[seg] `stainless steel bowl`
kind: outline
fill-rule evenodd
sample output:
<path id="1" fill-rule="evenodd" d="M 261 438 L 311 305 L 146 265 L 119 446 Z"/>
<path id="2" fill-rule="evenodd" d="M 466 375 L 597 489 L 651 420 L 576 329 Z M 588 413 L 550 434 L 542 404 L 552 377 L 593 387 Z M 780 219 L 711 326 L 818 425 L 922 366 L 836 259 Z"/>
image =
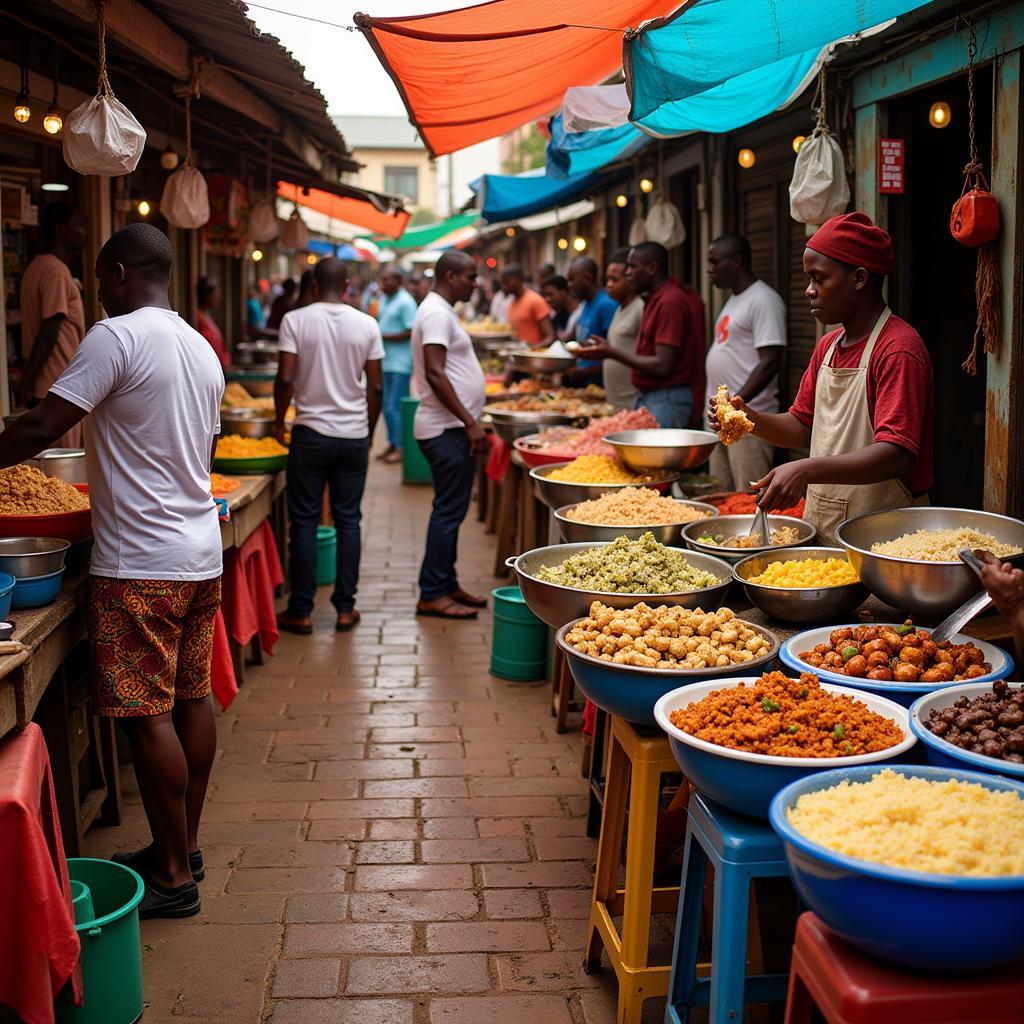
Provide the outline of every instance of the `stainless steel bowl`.
<path id="1" fill-rule="evenodd" d="M 707 588 L 674 594 L 624 594 L 580 590 L 539 580 L 535 575 L 542 567 L 559 565 L 572 555 L 603 545 L 590 543 L 573 543 L 538 548 L 507 560 L 506 565 L 515 572 L 526 604 L 543 622 L 556 629 L 568 622 L 587 615 L 593 601 L 598 600 L 615 609 L 630 608 L 643 601 L 653 606 L 663 605 L 712 610 L 722 605 L 731 582 L 731 566 L 714 557 L 692 552 L 685 555 L 688 564 L 715 574 L 721 583 Z"/>
<path id="2" fill-rule="evenodd" d="M 548 374 L 566 371 L 574 366 L 576 362 L 576 356 L 554 356 L 526 351 L 528 352 L 513 352 L 511 357 L 516 370 L 531 373 Z"/>
<path id="3" fill-rule="evenodd" d="M 767 545 L 749 548 L 733 548 L 700 542 L 698 538 L 707 525 L 700 521 L 684 525 L 682 529 L 682 539 L 691 549 L 714 555 L 731 563 L 738 563 L 752 554 L 785 550 L 813 543 L 816 533 L 815 527 L 808 521 L 786 516 L 768 515 L 769 528 L 774 530 L 784 526 L 798 528 L 798 539 L 788 545 Z M 721 516 L 714 518 L 713 525 L 714 534 L 727 539 L 748 534 L 755 516 L 747 514 Z"/>
<path id="4" fill-rule="evenodd" d="M 614 448 L 621 461 L 632 469 L 643 471 L 658 470 L 689 470 L 706 462 L 718 441 L 717 435 L 708 431 L 656 428 L 616 432 L 606 435 L 603 440 Z"/>
<path id="5" fill-rule="evenodd" d="M 84 449 L 60 448 L 50 448 L 41 452 L 33 459 L 27 461 L 37 467 L 47 476 L 57 478 L 73 484 L 77 483 L 88 484 Z"/>
<path id="6" fill-rule="evenodd" d="M 532 412 L 497 409 L 487 405 L 484 410 L 495 433 L 502 441 L 511 444 L 519 438 L 537 433 L 539 428 L 543 429 L 552 426 L 564 426 L 572 423 L 572 417 L 562 413 L 533 411 Z"/>
<path id="7" fill-rule="evenodd" d="M 1024 522 L 1010 517 L 975 510 L 921 506 L 867 513 L 846 521 L 836 530 L 836 536 L 869 591 L 885 603 L 903 612 L 933 620 L 944 618 L 982 588 L 975 573 L 961 562 L 933 562 L 898 558 L 872 553 L 872 545 L 923 529 L 945 530 L 966 527 L 990 534 L 1000 541 L 1020 548 L 1021 552 L 1004 560 L 1024 567 Z"/>
<path id="8" fill-rule="evenodd" d="M 657 488 L 664 493 L 678 477 L 678 473 L 667 473 L 657 481 L 644 483 L 604 484 L 587 484 L 549 480 L 548 476 L 553 471 L 569 464 L 569 461 L 536 467 L 530 471 L 530 477 L 536 481 L 542 499 L 550 508 L 555 509 L 593 499 L 604 494 L 632 486 L 647 486 L 664 485 Z"/>
<path id="9" fill-rule="evenodd" d="M 0 572 L 7 572 L 19 579 L 42 576 L 57 572 L 64 568 L 66 555 L 71 545 L 67 541 L 55 538 L 43 537 L 10 537 L 0 539 Z"/>
<path id="10" fill-rule="evenodd" d="M 637 526 L 620 526 L 585 523 L 571 520 L 571 515 L 577 504 L 572 504 L 555 510 L 554 514 L 563 540 L 568 543 L 590 543 L 611 541 L 620 536 L 637 539 L 647 532 L 651 532 L 661 544 L 682 547 L 681 533 L 682 523 L 663 525 Z M 680 506 L 694 509 L 705 513 L 705 519 L 719 515 L 718 509 L 713 505 L 687 500 L 675 499 Z"/>
<path id="11" fill-rule="evenodd" d="M 275 417 L 266 413 L 253 410 L 233 410 L 229 412 L 222 412 L 221 417 L 222 433 L 226 435 L 234 434 L 250 438 L 261 438 L 273 436 L 274 432 Z M 292 418 L 286 419 L 286 426 L 290 424 Z"/>
<path id="12" fill-rule="evenodd" d="M 846 621 L 848 615 L 868 598 L 868 589 L 859 582 L 836 586 L 801 589 L 776 587 L 750 582 L 750 577 L 758 575 L 771 563 L 792 560 L 825 560 L 835 558 L 846 561 L 846 551 L 840 548 L 808 547 L 796 547 L 753 554 L 744 558 L 733 566 L 733 577 L 742 584 L 749 600 L 774 620 L 785 623 L 804 624 Z"/>

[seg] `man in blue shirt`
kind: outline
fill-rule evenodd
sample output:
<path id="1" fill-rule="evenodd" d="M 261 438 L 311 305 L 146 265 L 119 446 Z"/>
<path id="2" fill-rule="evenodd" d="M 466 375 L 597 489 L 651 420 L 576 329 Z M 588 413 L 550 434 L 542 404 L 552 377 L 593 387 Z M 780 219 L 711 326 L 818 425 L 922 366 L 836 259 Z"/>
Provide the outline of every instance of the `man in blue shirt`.
<path id="1" fill-rule="evenodd" d="M 567 274 L 570 291 L 582 305 L 576 324 L 576 339 L 584 345 L 591 336 L 606 338 L 618 304 L 601 285 L 598 266 L 592 258 L 584 256 L 576 259 L 570 264 Z M 577 385 L 602 384 L 602 365 L 600 360 L 585 360 L 581 359 L 570 373 L 571 382 Z"/>
<path id="2" fill-rule="evenodd" d="M 383 412 L 389 444 L 386 450 L 377 456 L 378 460 L 391 464 L 402 462 L 402 398 L 407 397 L 412 370 L 411 331 L 417 310 L 417 302 L 403 286 L 403 276 L 397 268 L 387 267 L 380 273 L 379 280 L 381 295 L 376 314 L 384 344 L 383 375 Z"/>

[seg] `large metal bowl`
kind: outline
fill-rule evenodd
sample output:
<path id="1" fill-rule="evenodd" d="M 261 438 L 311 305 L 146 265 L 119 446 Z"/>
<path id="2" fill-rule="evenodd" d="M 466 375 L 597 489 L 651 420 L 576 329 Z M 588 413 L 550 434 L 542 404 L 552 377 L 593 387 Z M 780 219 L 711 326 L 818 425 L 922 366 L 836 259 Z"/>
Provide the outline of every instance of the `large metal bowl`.
<path id="1" fill-rule="evenodd" d="M 534 352 L 526 351 L 524 352 L 513 352 L 511 357 L 516 370 L 523 372 L 549 374 L 567 371 L 575 365 L 576 357 L 571 355 L 565 356 L 555 356 Z"/>
<path id="2" fill-rule="evenodd" d="M 275 420 L 274 416 L 255 411 L 234 410 L 233 412 L 221 412 L 221 421 L 222 433 L 226 435 L 238 435 L 250 438 L 261 438 L 273 436 Z"/>
<path id="3" fill-rule="evenodd" d="M 573 418 L 563 413 L 548 411 L 521 411 L 500 409 L 488 404 L 483 411 L 495 433 L 500 439 L 509 444 L 521 437 L 536 433 L 541 429 L 553 426 L 564 426 L 573 423 Z"/>
<path id="4" fill-rule="evenodd" d="M 610 607 L 618 609 L 630 608 L 643 601 L 653 606 L 664 605 L 713 610 L 722 605 L 731 582 L 731 568 L 719 559 L 697 553 L 687 553 L 686 560 L 691 565 L 715 574 L 721 583 L 703 589 L 671 594 L 633 594 L 587 591 L 542 581 L 535 575 L 541 568 L 557 566 L 573 555 L 604 545 L 589 543 L 574 543 L 537 548 L 506 560 L 506 565 L 515 572 L 525 601 L 532 612 L 546 624 L 556 629 L 568 622 L 588 615 L 593 600 L 599 600 Z"/>
<path id="5" fill-rule="evenodd" d="M 734 548 L 704 543 L 697 539 L 706 525 L 700 521 L 684 525 L 682 529 L 682 539 L 692 549 L 719 557 L 731 563 L 738 563 L 752 554 L 788 550 L 813 543 L 816 533 L 815 527 L 808 521 L 786 516 L 768 515 L 769 529 L 774 530 L 783 527 L 792 527 L 798 530 L 798 538 L 789 545 L 766 545 L 748 548 Z M 713 525 L 715 534 L 727 539 L 748 534 L 755 516 L 747 514 L 720 516 L 714 519 Z"/>
<path id="6" fill-rule="evenodd" d="M 793 560 L 827 560 L 831 557 L 846 561 L 846 551 L 840 548 L 804 547 L 791 547 L 749 555 L 734 565 L 732 574 L 743 586 L 749 601 L 774 620 L 786 623 L 803 624 L 838 621 L 845 618 L 868 597 L 867 588 L 859 582 L 827 587 L 801 589 L 776 587 L 750 582 L 750 577 L 758 575 L 771 563 Z"/>
<path id="7" fill-rule="evenodd" d="M 887 604 L 904 612 L 930 620 L 938 620 L 945 617 L 981 589 L 980 581 L 974 572 L 961 562 L 932 562 L 899 558 L 872 553 L 872 545 L 923 529 L 941 530 L 968 527 L 994 536 L 997 540 L 1020 548 L 1020 553 L 1003 559 L 1024 567 L 1024 522 L 1005 516 L 975 510 L 921 506 L 867 513 L 843 522 L 836 532 L 837 541 L 846 549 L 849 559 L 870 592 Z"/>
<path id="8" fill-rule="evenodd" d="M 667 493 L 678 477 L 677 473 L 666 474 L 656 481 L 618 484 L 597 483 L 591 484 L 548 480 L 551 472 L 569 464 L 568 461 L 536 467 L 530 471 L 530 477 L 536 481 L 542 500 L 552 509 L 557 509 L 567 505 L 572 505 L 599 497 L 603 494 L 629 487 L 641 486 L 654 488 L 663 494 Z"/>
<path id="9" fill-rule="evenodd" d="M 67 553 L 71 546 L 68 541 L 56 538 L 44 537 L 9 537 L 0 539 L 0 572 L 10 573 L 17 579 L 23 579 L 49 575 L 63 569 Z"/>
<path id="10" fill-rule="evenodd" d="M 84 449 L 64 448 L 50 448 L 42 451 L 35 458 L 28 461 L 47 476 L 57 478 L 73 484 L 88 484 Z"/>
<path id="11" fill-rule="evenodd" d="M 708 431 L 662 428 L 614 432 L 607 435 L 602 440 L 613 447 L 624 464 L 633 469 L 641 471 L 662 470 L 690 470 L 706 462 L 718 441 L 717 435 Z"/>
<path id="12" fill-rule="evenodd" d="M 566 543 L 587 542 L 591 543 L 611 541 L 620 536 L 637 539 L 647 532 L 651 532 L 660 543 L 679 547 L 684 546 L 681 539 L 682 523 L 644 526 L 620 526 L 585 523 L 571 520 L 571 515 L 577 504 L 572 504 L 555 510 L 554 515 L 562 538 Z M 715 506 L 697 501 L 675 499 L 680 506 L 694 509 L 705 513 L 705 518 L 717 516 L 719 511 Z"/>

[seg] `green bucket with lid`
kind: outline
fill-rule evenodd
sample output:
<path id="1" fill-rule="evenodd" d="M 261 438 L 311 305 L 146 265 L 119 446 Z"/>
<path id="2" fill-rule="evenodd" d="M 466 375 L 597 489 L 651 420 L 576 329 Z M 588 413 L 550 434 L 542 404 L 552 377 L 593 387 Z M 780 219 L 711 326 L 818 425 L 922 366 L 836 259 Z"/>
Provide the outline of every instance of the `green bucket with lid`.
<path id="1" fill-rule="evenodd" d="M 336 580 L 337 562 L 337 529 L 332 526 L 318 526 L 316 536 L 316 558 L 315 567 L 316 585 L 320 587 L 334 584 Z"/>
<path id="2" fill-rule="evenodd" d="M 496 677 L 516 681 L 528 681 L 544 679 L 546 674 L 547 628 L 529 609 L 518 586 L 505 586 L 492 590 L 493 612 L 493 624 L 490 672 Z"/>

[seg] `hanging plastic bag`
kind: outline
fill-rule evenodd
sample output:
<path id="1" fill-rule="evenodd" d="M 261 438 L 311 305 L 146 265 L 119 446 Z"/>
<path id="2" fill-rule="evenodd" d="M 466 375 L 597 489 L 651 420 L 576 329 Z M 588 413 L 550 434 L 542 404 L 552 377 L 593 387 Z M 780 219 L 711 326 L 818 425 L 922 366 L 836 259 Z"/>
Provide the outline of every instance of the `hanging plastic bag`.
<path id="1" fill-rule="evenodd" d="M 160 211 L 169 223 L 177 228 L 192 229 L 201 227 L 207 223 L 210 218 L 210 210 L 207 183 L 200 171 L 189 162 L 185 164 L 169 176 L 165 184 L 160 204 Z"/>
<path id="2" fill-rule="evenodd" d="M 793 177 L 789 187 L 791 217 L 798 222 L 817 227 L 832 217 L 845 213 L 851 197 L 845 167 L 845 161 L 841 148 L 826 127 L 819 126 L 801 145 L 795 161 Z"/>
<path id="3" fill-rule="evenodd" d="M 249 228 L 248 232 L 250 240 L 256 243 L 266 243 L 277 237 L 280 229 L 278 220 L 272 203 L 265 199 L 260 199 L 254 204 L 249 213 Z"/>
<path id="4" fill-rule="evenodd" d="M 118 176 L 134 172 L 141 158 L 147 136 L 143 127 L 127 108 L 114 96 L 106 72 L 105 29 L 104 8 L 100 3 L 97 16 L 99 74 L 96 95 L 70 112 L 64 124 L 63 153 L 66 164 L 73 170 L 82 175 Z"/>
<path id="5" fill-rule="evenodd" d="M 281 245 L 284 250 L 298 250 L 305 249 L 309 240 L 308 229 L 297 209 L 294 209 L 281 235 Z"/>
<path id="6" fill-rule="evenodd" d="M 681 215 L 677 207 L 666 199 L 663 194 L 658 193 L 649 210 L 645 223 L 646 240 L 659 243 L 667 249 L 671 249 L 680 245 L 686 239 L 686 232 Z"/>
<path id="7" fill-rule="evenodd" d="M 647 240 L 647 232 L 645 220 L 643 216 L 638 214 L 633 221 L 628 234 L 628 243 L 631 247 L 641 244 Z"/>

